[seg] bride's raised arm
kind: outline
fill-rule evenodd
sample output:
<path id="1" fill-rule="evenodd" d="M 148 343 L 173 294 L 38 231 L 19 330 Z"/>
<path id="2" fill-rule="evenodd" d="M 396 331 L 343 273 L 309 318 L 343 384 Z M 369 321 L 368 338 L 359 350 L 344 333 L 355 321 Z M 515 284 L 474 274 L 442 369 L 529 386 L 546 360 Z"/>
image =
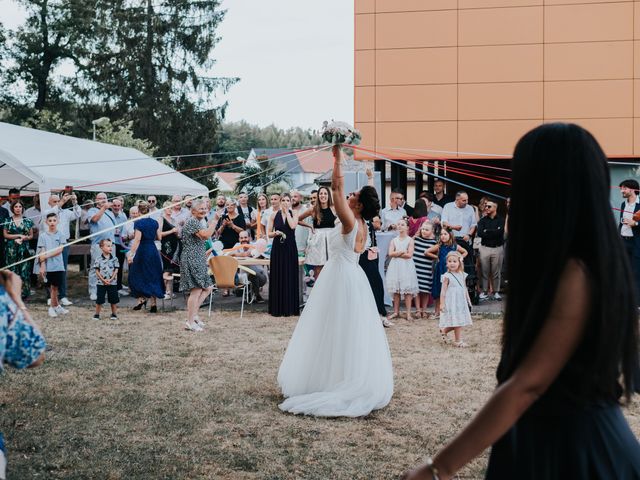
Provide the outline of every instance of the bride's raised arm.
<path id="1" fill-rule="evenodd" d="M 334 164 L 332 176 L 332 183 L 333 199 L 336 213 L 342 224 L 342 232 L 346 234 L 351 232 L 355 224 L 355 218 L 352 211 L 349 206 L 344 190 L 344 175 L 342 171 L 342 149 L 340 145 L 333 145 L 332 150 L 334 158 Z"/>

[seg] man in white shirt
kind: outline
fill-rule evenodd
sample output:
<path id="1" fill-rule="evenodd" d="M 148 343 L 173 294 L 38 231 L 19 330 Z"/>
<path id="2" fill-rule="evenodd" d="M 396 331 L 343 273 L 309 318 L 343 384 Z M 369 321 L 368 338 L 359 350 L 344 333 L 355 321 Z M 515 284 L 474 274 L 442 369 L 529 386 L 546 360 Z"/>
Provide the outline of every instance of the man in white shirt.
<path id="1" fill-rule="evenodd" d="M 475 211 L 468 203 L 468 194 L 463 191 L 459 191 L 456 195 L 455 201 L 446 204 L 443 209 L 441 220 L 443 227 L 450 229 L 455 237 L 457 242 L 472 256 L 473 250 L 470 245 L 470 241 L 476 229 L 477 225 Z"/>
<path id="2" fill-rule="evenodd" d="M 402 193 L 392 191 L 389 202 L 389 206 L 385 208 L 381 211 L 382 231 L 395 230 L 397 222 L 407 216 L 407 211 L 398 205 L 403 201 L 403 197 Z"/>
<path id="3" fill-rule="evenodd" d="M 256 209 L 249 205 L 249 197 L 247 193 L 243 192 L 238 195 L 238 211 L 244 218 L 247 228 L 246 230 L 249 234 L 252 239 L 256 236 L 254 231 L 256 227 L 257 211 Z"/>
<path id="4" fill-rule="evenodd" d="M 58 224 L 57 228 L 60 233 L 64 244 L 68 243 L 71 236 L 70 225 L 72 221 L 76 221 L 81 218 L 82 210 L 78 204 L 76 195 L 72 193 L 64 193 L 61 200 L 58 194 L 52 194 L 49 198 L 48 203 L 48 207 L 43 213 L 43 218 L 46 218 L 49 213 L 55 213 L 58 217 Z M 62 255 L 65 269 L 59 291 L 59 301 L 61 305 L 66 306 L 72 305 L 72 302 L 67 299 L 67 275 L 69 251 L 70 247 L 66 245 L 63 250 Z M 62 207 L 70 201 L 71 207 L 64 208 Z"/>

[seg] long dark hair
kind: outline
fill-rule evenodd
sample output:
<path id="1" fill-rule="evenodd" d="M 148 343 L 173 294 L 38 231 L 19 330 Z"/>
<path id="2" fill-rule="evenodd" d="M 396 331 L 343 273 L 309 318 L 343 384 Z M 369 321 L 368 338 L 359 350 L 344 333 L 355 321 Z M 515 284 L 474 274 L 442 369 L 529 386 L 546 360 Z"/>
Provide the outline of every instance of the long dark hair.
<path id="1" fill-rule="evenodd" d="M 415 203 L 414 210 L 412 214 L 412 218 L 417 219 L 422 218 L 427 216 L 429 212 L 425 198 L 418 198 Z"/>
<path id="2" fill-rule="evenodd" d="M 609 202 L 610 190 L 610 177 L 605 154 L 593 136 L 581 127 L 572 124 L 554 123 L 540 126 L 526 134 L 517 144 L 513 157 L 511 198 L 508 229 L 507 266 L 510 293 L 507 298 L 503 334 L 502 358 L 498 373 L 499 383 L 508 379 L 530 350 L 550 312 L 562 273 L 571 258 L 578 259 L 585 266 L 591 290 L 589 316 L 582 339 L 572 359 L 577 359 L 592 381 L 580 386 L 585 394 L 618 399 L 620 392 L 619 380 L 621 376 L 625 395 L 628 400 L 632 392 L 633 368 L 638 366 L 638 316 L 634 282 Z M 545 230 L 553 233 L 553 240 L 548 249 L 540 251 L 540 235 L 534 231 L 539 225 L 541 200 L 548 206 L 543 222 Z"/>
<path id="3" fill-rule="evenodd" d="M 332 192 L 328 187 L 322 186 L 317 190 L 317 195 L 315 204 L 313 208 L 313 218 L 318 224 L 322 222 L 322 209 L 320 200 L 319 195 L 322 190 L 326 190 L 328 195 L 328 203 L 327 208 L 331 208 L 333 204 L 332 197 Z"/>

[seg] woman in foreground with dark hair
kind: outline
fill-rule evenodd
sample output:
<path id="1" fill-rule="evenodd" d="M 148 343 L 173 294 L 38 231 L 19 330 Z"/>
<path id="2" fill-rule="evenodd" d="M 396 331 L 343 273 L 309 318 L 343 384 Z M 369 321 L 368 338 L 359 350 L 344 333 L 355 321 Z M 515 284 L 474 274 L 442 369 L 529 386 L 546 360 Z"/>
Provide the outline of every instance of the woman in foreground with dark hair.
<path id="1" fill-rule="evenodd" d="M 334 228 L 329 239 L 329 259 L 315 285 L 290 341 L 278 374 L 278 382 L 286 399 L 280 406 L 283 411 L 317 416 L 334 417 L 340 416 L 355 417 L 366 415 L 387 405 L 393 395 L 393 374 L 390 354 L 385 333 L 378 314 L 374 297 L 365 274 L 358 264 L 359 255 L 364 251 L 368 233 L 365 221 L 378 214 L 379 202 L 376 190 L 369 185 L 345 197 L 341 160 L 341 146 L 333 146 L 334 164 L 332 183 L 336 213 L 341 223 Z"/>
<path id="2" fill-rule="evenodd" d="M 619 406 L 621 396 L 628 402 L 633 390 L 633 369 L 638 363 L 638 316 L 631 273 L 609 204 L 610 180 L 605 154 L 590 133 L 576 125 L 555 123 L 541 126 L 526 134 L 516 146 L 513 161 L 507 266 L 510 282 L 504 321 L 501 359 L 497 371 L 498 387 L 486 404 L 465 429 L 434 457 L 423 465 L 405 474 L 404 479 L 447 479 L 487 447 L 492 445 L 486 479 L 640 479 L 640 445 L 628 426 Z M 540 198 L 554 207 L 545 218 L 545 228 L 554 234 L 554 247 L 541 255 L 534 255 L 539 240 L 537 223 L 530 221 L 538 215 Z"/>

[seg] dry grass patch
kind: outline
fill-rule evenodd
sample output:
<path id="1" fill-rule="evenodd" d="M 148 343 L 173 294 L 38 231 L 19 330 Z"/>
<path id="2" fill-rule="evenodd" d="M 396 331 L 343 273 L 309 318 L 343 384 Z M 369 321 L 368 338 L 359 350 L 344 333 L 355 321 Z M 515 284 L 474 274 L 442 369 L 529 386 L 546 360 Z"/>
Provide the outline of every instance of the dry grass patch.
<path id="1" fill-rule="evenodd" d="M 241 320 L 236 312 L 216 312 L 203 335 L 181 331 L 184 312 L 154 315 L 121 311 L 120 321 L 91 321 L 89 308 L 74 308 L 68 318 L 44 321 L 43 329 L 51 347 L 45 366 L 31 371 L 8 371 L 0 380 L 0 429 L 7 438 L 11 478 L 120 478 L 334 479 L 373 479 L 396 478 L 404 469 L 440 447 L 469 420 L 495 387 L 494 372 L 498 357 L 499 320 L 479 319 L 466 333 L 471 349 L 457 349 L 440 344 L 434 321 L 401 322 L 387 332 L 394 361 L 396 392 L 389 406 L 363 419 L 322 419 L 285 415 L 276 408 L 281 399 L 275 376 L 296 319 L 280 319 L 253 313 Z M 461 478 L 482 478 L 486 460 L 484 455 L 461 472 Z M 625 412 L 636 434 L 640 433 L 640 407 L 637 402 Z M 35 311 L 36 318 L 45 318 L 42 306 Z"/>

